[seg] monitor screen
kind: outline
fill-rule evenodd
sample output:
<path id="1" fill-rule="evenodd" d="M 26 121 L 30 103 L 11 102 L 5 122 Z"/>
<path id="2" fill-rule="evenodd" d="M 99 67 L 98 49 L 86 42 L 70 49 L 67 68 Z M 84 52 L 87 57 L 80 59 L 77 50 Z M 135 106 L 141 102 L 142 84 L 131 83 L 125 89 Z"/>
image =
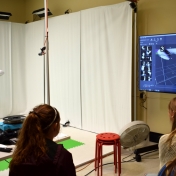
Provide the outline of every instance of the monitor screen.
<path id="1" fill-rule="evenodd" d="M 176 93 L 176 34 L 159 34 L 155 35 L 150 35 L 140 36 L 139 39 L 139 52 L 138 56 L 139 60 L 139 76 L 139 90 L 144 91 L 158 92 L 171 93 Z"/>

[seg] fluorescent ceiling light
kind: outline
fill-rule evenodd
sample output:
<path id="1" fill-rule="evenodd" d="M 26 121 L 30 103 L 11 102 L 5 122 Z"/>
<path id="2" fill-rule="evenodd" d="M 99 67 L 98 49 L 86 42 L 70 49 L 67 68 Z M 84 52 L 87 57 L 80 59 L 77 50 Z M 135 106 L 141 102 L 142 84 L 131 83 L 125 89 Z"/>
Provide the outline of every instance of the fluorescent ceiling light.
<path id="1" fill-rule="evenodd" d="M 0 10 L 0 19 L 8 20 L 11 15 L 12 17 L 12 14 L 8 12 L 1 12 Z"/>
<path id="2" fill-rule="evenodd" d="M 31 13 L 37 15 L 41 18 L 45 16 L 45 8 L 41 8 L 41 9 L 36 10 Z M 52 14 L 48 8 L 48 16 L 52 15 Z"/>

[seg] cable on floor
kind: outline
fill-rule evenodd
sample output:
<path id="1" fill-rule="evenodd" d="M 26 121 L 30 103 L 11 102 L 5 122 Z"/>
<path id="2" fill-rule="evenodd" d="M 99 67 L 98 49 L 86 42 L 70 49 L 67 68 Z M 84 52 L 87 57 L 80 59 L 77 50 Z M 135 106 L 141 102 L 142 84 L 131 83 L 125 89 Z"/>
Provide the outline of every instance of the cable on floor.
<path id="1" fill-rule="evenodd" d="M 76 172 L 79 172 L 83 170 L 87 167 L 92 163 L 94 162 L 94 160 L 92 161 L 86 165 L 86 166 L 79 170 L 76 170 Z"/>
<path id="2" fill-rule="evenodd" d="M 131 160 L 124 161 L 124 159 L 125 159 L 132 155 L 134 153 L 131 153 L 131 154 L 123 158 L 121 163 L 131 162 L 135 162 L 135 158 L 129 159 Z M 147 152 L 144 154 L 140 156 L 143 156 L 150 153 L 157 151 L 158 150 L 154 150 L 154 151 Z M 90 171 L 90 172 L 83 176 L 87 176 L 94 171 L 96 170 L 94 169 Z M 114 164 L 114 162 L 110 163 L 108 163 L 101 165 L 103 166 L 111 164 Z M 101 166 L 97 167 L 98 168 Z M 118 162 L 117 161 L 117 163 L 118 163 Z"/>

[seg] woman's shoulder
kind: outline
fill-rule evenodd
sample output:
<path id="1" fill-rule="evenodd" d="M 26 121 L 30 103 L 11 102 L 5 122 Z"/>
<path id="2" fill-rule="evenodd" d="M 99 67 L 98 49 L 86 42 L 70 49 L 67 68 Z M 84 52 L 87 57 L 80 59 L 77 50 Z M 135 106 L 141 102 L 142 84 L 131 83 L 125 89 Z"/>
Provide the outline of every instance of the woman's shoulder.
<path id="1" fill-rule="evenodd" d="M 159 142 L 160 143 L 162 143 L 166 141 L 170 135 L 172 133 L 167 133 L 169 134 L 165 134 L 160 137 Z M 174 142 L 176 139 L 176 133 L 172 139 Z"/>
<path id="2" fill-rule="evenodd" d="M 62 155 L 67 156 L 71 156 L 71 154 L 68 150 L 64 148 L 63 144 L 57 144 L 57 151 L 56 155 L 62 156 L 60 155 L 64 156 Z"/>
<path id="3" fill-rule="evenodd" d="M 58 144 L 57 148 L 57 152 L 56 153 L 53 161 L 55 162 L 53 163 L 60 163 L 64 164 L 66 162 L 72 161 L 73 160 L 72 155 L 67 149 L 66 150 L 62 144 Z"/>
<path id="4" fill-rule="evenodd" d="M 163 141 L 167 140 L 168 136 L 169 138 L 170 132 L 169 134 L 165 134 L 160 137 L 159 142 L 159 143 Z"/>
<path id="5" fill-rule="evenodd" d="M 64 152 L 70 152 L 68 150 L 64 148 L 63 144 L 57 144 L 57 150 L 60 150 Z"/>
<path id="6" fill-rule="evenodd" d="M 171 134 L 169 133 L 162 135 L 161 138 L 164 138 L 169 136 Z"/>

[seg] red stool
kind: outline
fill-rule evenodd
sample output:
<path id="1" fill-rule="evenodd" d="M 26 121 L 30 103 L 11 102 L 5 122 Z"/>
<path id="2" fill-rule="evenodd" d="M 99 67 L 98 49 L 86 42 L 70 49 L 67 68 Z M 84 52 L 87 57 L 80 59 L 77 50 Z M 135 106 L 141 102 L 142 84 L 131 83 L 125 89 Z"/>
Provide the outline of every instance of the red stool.
<path id="1" fill-rule="evenodd" d="M 121 172 L 121 150 L 120 137 L 119 135 L 114 133 L 108 133 L 110 132 L 106 133 L 101 133 L 96 136 L 96 141 L 95 158 L 95 172 L 98 167 L 98 170 L 97 175 L 99 176 L 99 167 L 101 171 L 100 173 L 101 173 L 100 175 L 102 176 L 102 157 L 103 159 L 102 153 L 102 149 L 103 145 L 113 145 L 114 150 L 113 154 L 114 152 L 114 161 L 115 169 L 115 173 L 117 173 L 117 146 L 118 148 L 118 175 L 120 176 Z"/>

